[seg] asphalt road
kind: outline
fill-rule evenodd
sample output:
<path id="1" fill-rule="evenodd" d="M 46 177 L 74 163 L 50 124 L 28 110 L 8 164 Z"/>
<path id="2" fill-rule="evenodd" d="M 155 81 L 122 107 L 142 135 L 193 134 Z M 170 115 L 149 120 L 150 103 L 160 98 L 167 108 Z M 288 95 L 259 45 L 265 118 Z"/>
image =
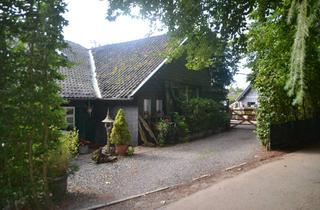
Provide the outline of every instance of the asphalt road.
<path id="1" fill-rule="evenodd" d="M 314 147 L 289 154 L 285 156 L 280 160 L 269 163 L 242 174 L 215 184 L 208 188 L 178 201 L 162 209 L 175 210 L 181 209 L 188 210 L 221 210 L 245 210 L 249 209 L 270 210 L 320 210 L 320 204 L 320 145 Z"/>

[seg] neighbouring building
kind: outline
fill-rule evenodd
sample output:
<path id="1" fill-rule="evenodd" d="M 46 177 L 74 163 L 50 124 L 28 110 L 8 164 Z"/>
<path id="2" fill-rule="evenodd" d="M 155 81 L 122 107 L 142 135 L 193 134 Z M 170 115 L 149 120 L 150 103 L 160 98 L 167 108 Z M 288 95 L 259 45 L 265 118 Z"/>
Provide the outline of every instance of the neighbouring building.
<path id="1" fill-rule="evenodd" d="M 63 106 L 67 109 L 66 117 L 69 128 L 77 128 L 81 139 L 87 140 L 99 145 L 106 144 L 106 131 L 104 125 L 101 121 L 105 118 L 108 108 L 113 118 L 120 107 L 124 109 L 134 145 L 139 144 L 138 123 L 138 116 L 149 116 L 158 117 L 175 110 L 174 103 L 174 98 L 183 95 L 186 99 L 199 96 L 213 98 L 217 90 L 210 85 L 211 79 L 209 70 L 197 71 L 191 71 L 186 69 L 184 59 L 179 59 L 170 63 L 161 54 L 167 47 L 168 39 L 166 35 L 161 35 L 133 41 L 107 45 L 91 49 L 87 49 L 76 43 L 69 42 L 69 47 L 63 52 L 73 64 L 71 67 L 60 69 L 65 78 L 61 83 L 61 95 L 69 102 Z"/>
<path id="2" fill-rule="evenodd" d="M 242 107 L 257 107 L 258 105 L 258 95 L 256 91 L 256 90 L 253 89 L 251 84 L 249 84 L 247 88 L 241 93 L 233 104 L 232 106 L 235 108 Z"/>

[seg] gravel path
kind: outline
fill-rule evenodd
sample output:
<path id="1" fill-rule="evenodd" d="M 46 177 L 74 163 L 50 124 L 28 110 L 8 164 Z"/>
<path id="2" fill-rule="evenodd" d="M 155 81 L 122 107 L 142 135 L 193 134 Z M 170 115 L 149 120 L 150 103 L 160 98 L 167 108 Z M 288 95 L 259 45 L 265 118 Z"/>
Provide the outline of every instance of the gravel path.
<path id="1" fill-rule="evenodd" d="M 83 155 L 79 157 L 77 161 L 80 166 L 80 170 L 72 177 L 68 178 L 68 189 L 71 194 L 78 194 L 78 201 L 72 206 L 67 207 L 73 209 L 111 201 L 123 198 L 167 186 L 190 181 L 194 178 L 210 173 L 218 172 L 226 168 L 243 162 L 252 159 L 260 151 L 261 147 L 256 139 L 255 135 L 251 129 L 238 128 L 222 133 L 218 134 L 188 143 L 179 144 L 174 146 L 159 148 L 137 147 L 135 150 L 135 155 L 131 157 L 120 158 L 117 162 L 97 165 L 92 162 L 89 155 Z"/>

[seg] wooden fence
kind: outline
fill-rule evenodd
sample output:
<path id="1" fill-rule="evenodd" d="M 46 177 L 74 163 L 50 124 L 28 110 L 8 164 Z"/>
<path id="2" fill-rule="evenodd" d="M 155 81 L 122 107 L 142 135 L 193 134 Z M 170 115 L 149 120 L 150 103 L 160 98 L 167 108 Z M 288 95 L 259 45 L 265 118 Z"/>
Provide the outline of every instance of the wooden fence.
<path id="1" fill-rule="evenodd" d="M 252 125 L 256 126 L 256 108 L 251 108 L 251 107 L 249 108 L 230 108 L 231 117 L 230 126 L 231 128 L 235 127 L 239 125 Z"/>

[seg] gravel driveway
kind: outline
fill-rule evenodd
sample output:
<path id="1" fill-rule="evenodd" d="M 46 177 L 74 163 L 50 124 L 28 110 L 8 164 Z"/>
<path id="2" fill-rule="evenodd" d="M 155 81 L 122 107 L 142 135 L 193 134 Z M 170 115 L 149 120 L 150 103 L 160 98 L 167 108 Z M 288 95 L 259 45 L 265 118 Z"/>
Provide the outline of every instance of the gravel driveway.
<path id="1" fill-rule="evenodd" d="M 97 165 L 91 161 L 90 155 L 83 155 L 79 157 L 77 161 L 81 169 L 72 177 L 68 178 L 68 189 L 71 194 L 77 195 L 78 199 L 73 205 L 68 207 L 69 209 L 81 208 L 96 204 L 107 202 L 146 192 L 171 185 L 187 182 L 202 175 L 217 172 L 229 167 L 251 159 L 259 152 L 261 148 L 252 129 L 236 128 L 226 132 L 218 134 L 188 143 L 179 144 L 174 146 L 159 148 L 137 147 L 135 150 L 135 155 L 131 157 L 120 158 L 117 162 Z"/>

